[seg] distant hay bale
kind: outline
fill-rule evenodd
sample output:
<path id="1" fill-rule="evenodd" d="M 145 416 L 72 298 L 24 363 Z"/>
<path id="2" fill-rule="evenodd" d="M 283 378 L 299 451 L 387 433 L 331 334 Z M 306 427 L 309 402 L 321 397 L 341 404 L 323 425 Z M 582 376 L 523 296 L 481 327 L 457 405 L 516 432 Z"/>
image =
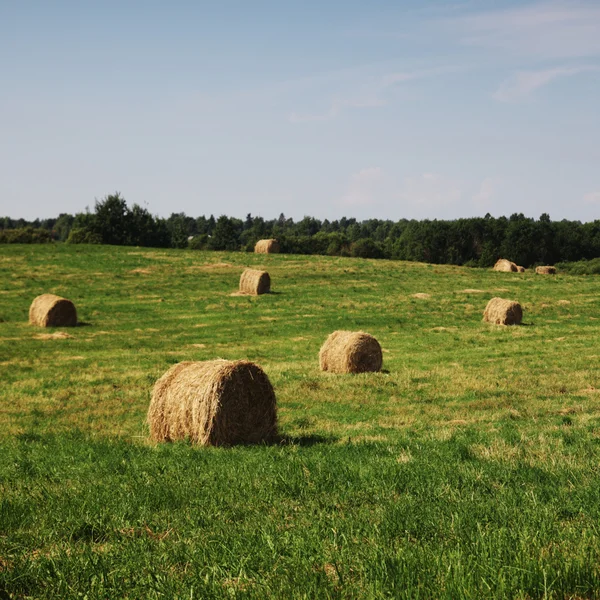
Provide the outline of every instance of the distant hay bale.
<path id="1" fill-rule="evenodd" d="M 486 306 L 484 313 L 484 321 L 495 324 L 504 325 L 509 325 L 520 324 L 522 320 L 522 310 L 521 306 L 518 302 L 496 297 L 491 299 Z"/>
<path id="2" fill-rule="evenodd" d="M 151 438 L 156 441 L 170 441 L 188 439 L 193 443 L 205 446 L 225 446 L 273 441 L 277 433 L 276 397 L 268 378 L 259 366 L 249 361 L 212 360 L 201 362 L 181 362 L 171 367 L 155 384 L 147 417 Z"/>
<path id="3" fill-rule="evenodd" d="M 254 295 L 258 295 L 268 293 L 270 292 L 270 277 L 268 272 L 254 269 L 245 269 L 241 276 L 239 288 L 240 293 Z"/>
<path id="4" fill-rule="evenodd" d="M 556 268 L 553 266 L 539 266 L 537 267 L 536 268 L 536 273 L 539 274 L 556 274 Z"/>
<path id="5" fill-rule="evenodd" d="M 518 268 L 516 264 L 506 259 L 500 259 L 494 264 L 493 270 L 497 271 L 508 272 L 517 272 Z"/>
<path id="6" fill-rule="evenodd" d="M 376 339 L 368 333 L 344 331 L 334 331 L 327 339 L 320 350 L 319 357 L 321 371 L 328 371 L 334 373 L 351 373 L 374 372 L 380 371 L 382 366 L 382 348 Z"/>
<path id="7" fill-rule="evenodd" d="M 266 254 L 273 253 L 280 253 L 280 247 L 279 242 L 275 239 L 264 239 L 258 241 L 255 246 L 254 251 L 256 253 L 262 253 Z"/>
<path id="8" fill-rule="evenodd" d="M 525 272 L 527 270 L 522 266 L 517 266 L 517 271 L 521 273 Z"/>
<path id="9" fill-rule="evenodd" d="M 34 299 L 30 307 L 29 314 L 29 323 L 35 325 L 43 327 L 54 327 L 77 326 L 77 315 L 75 306 L 71 301 L 53 294 L 42 294 Z"/>

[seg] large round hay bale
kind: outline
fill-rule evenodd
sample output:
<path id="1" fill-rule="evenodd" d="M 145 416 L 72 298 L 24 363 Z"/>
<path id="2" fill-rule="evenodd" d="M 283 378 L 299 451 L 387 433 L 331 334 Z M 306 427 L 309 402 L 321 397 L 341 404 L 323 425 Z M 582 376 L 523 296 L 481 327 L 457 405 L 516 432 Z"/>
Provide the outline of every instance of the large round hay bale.
<path id="1" fill-rule="evenodd" d="M 240 280 L 239 291 L 244 294 L 257 295 L 268 293 L 270 292 L 270 277 L 268 272 L 254 269 L 245 269 L 242 274 Z"/>
<path id="2" fill-rule="evenodd" d="M 355 373 L 380 371 L 382 364 L 382 351 L 379 343 L 372 335 L 362 332 L 334 331 L 327 339 L 320 350 L 319 359 L 321 370 L 336 373 Z"/>
<path id="3" fill-rule="evenodd" d="M 276 400 L 274 391 L 266 375 L 258 365 L 247 361 L 212 360 L 201 362 L 181 362 L 170 368 L 155 384 L 148 413 L 151 438 L 156 441 L 170 441 L 188 439 L 194 444 L 218 446 L 266 442 L 273 440 L 277 432 Z"/>
<path id="4" fill-rule="evenodd" d="M 264 254 L 273 253 L 280 253 L 280 247 L 279 242 L 275 239 L 264 239 L 258 241 L 255 246 L 254 251 L 256 253 L 266 253 Z"/>
<path id="5" fill-rule="evenodd" d="M 556 268 L 553 266 L 539 266 L 537 267 L 536 268 L 536 273 L 539 274 L 556 274 Z"/>
<path id="6" fill-rule="evenodd" d="M 493 268 L 495 271 L 512 272 L 517 272 L 518 268 L 516 264 L 506 259 L 499 259 L 495 264 Z"/>
<path id="7" fill-rule="evenodd" d="M 527 272 L 526 271 L 526 269 L 522 266 L 517 266 L 517 269 L 519 273 Z"/>
<path id="8" fill-rule="evenodd" d="M 504 325 L 509 325 L 520 324 L 522 320 L 522 310 L 521 306 L 518 302 L 495 297 L 491 299 L 486 306 L 484 313 L 484 321 L 495 324 Z"/>
<path id="9" fill-rule="evenodd" d="M 54 327 L 77 326 L 77 315 L 75 306 L 71 301 L 53 294 L 42 294 L 34 299 L 29 310 L 29 323 L 35 325 L 43 327 Z"/>

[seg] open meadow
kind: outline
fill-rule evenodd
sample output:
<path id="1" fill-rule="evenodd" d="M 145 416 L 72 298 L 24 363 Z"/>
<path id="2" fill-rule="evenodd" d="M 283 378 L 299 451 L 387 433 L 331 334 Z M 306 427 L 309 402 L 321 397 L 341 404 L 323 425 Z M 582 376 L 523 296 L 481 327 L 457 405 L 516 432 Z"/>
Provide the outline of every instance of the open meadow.
<path id="1" fill-rule="evenodd" d="M 0 599 L 9 598 L 575 598 L 600 597 L 600 280 L 594 276 L 520 274 L 426 264 L 316 256 L 266 255 L 120 247 L 49 244 L 0 247 Z M 253 360 L 265 370 L 278 396 L 279 444 L 225 448 L 197 448 L 188 443 L 152 444 L 145 421 L 154 382 L 174 363 L 217 358 Z M 340 329 L 368 331 L 382 343 L 384 364 L 382 373 L 335 375 L 319 372 L 318 353 L 329 332 Z M 80 327 L 43 329 L 27 324 L 31 300 L 47 291 L 72 299 L 77 308 Z M 523 326 L 501 327 L 481 322 L 486 302 L 494 296 L 518 300 L 524 308 Z M 255 297 L 233 295 L 245 266 L 269 270 L 273 294 Z"/>

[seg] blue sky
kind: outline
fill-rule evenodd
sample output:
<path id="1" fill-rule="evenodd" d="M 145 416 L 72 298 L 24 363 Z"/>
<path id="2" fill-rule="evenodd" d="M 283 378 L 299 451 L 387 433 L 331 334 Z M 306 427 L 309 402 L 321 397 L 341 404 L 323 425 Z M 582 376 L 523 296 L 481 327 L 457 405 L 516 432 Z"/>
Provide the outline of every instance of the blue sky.
<path id="1" fill-rule="evenodd" d="M 522 213 L 536 217 L 546 211 L 554 219 L 600 219 L 600 1 L 487 2 L 343 1 L 136 1 L 106 1 L 0 2 L 0 215 L 31 218 L 81 211 L 118 189 L 130 204 L 137 203 L 164 217 L 171 213 L 247 215 L 335 218 L 445 218 Z"/>

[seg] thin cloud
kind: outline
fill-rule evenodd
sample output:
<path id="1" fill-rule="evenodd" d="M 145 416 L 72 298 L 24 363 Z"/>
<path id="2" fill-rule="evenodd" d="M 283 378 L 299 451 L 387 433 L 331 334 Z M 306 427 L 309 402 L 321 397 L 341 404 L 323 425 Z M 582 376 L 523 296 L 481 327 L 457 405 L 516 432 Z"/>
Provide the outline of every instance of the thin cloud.
<path id="1" fill-rule="evenodd" d="M 344 206 L 362 206 L 376 204 L 378 197 L 379 185 L 383 177 L 383 170 L 379 167 L 367 167 L 353 174 L 350 178 L 345 195 L 341 199 L 340 204 Z"/>
<path id="2" fill-rule="evenodd" d="M 490 208 L 492 203 L 491 201 L 497 189 L 497 183 L 495 179 L 491 178 L 485 178 L 482 182 L 478 190 L 472 197 L 473 205 L 480 210 Z"/>
<path id="3" fill-rule="evenodd" d="M 446 206 L 454 204 L 461 200 L 463 193 L 461 187 L 457 182 L 437 173 L 424 173 L 420 176 L 404 178 L 398 197 L 405 204 L 414 207 L 419 206 L 426 209 L 439 209 Z"/>
<path id="4" fill-rule="evenodd" d="M 515 8 L 476 13 L 449 20 L 446 22 L 454 31 L 458 32 L 463 44 L 503 49 L 532 58 L 542 59 L 573 58 L 589 57 L 600 55 L 600 5 L 596 2 L 568 2 L 539 2 Z"/>
<path id="5" fill-rule="evenodd" d="M 594 191 L 596 192 L 592 192 L 586 193 L 583 197 L 583 199 L 584 203 L 589 204 L 600 204 L 600 191 Z"/>
<path id="6" fill-rule="evenodd" d="M 394 89 L 398 86 L 407 82 L 457 71 L 462 68 L 452 65 L 441 67 L 411 71 L 388 72 L 382 75 L 360 78 L 347 85 L 350 89 L 342 93 L 337 94 L 335 98 L 331 101 L 328 109 L 321 113 L 303 113 L 294 111 L 288 115 L 288 120 L 293 123 L 320 122 L 332 120 L 340 115 L 344 109 L 354 109 L 375 108 L 388 105 L 392 98 Z"/>
<path id="7" fill-rule="evenodd" d="M 579 67 L 557 68 L 533 71 L 520 71 L 508 79 L 501 83 L 499 87 L 493 95 L 495 99 L 501 102 L 518 102 L 528 98 L 538 89 L 547 85 L 559 78 L 576 75 L 584 72 L 597 71 L 600 69 L 595 66 L 577 66 Z"/>

